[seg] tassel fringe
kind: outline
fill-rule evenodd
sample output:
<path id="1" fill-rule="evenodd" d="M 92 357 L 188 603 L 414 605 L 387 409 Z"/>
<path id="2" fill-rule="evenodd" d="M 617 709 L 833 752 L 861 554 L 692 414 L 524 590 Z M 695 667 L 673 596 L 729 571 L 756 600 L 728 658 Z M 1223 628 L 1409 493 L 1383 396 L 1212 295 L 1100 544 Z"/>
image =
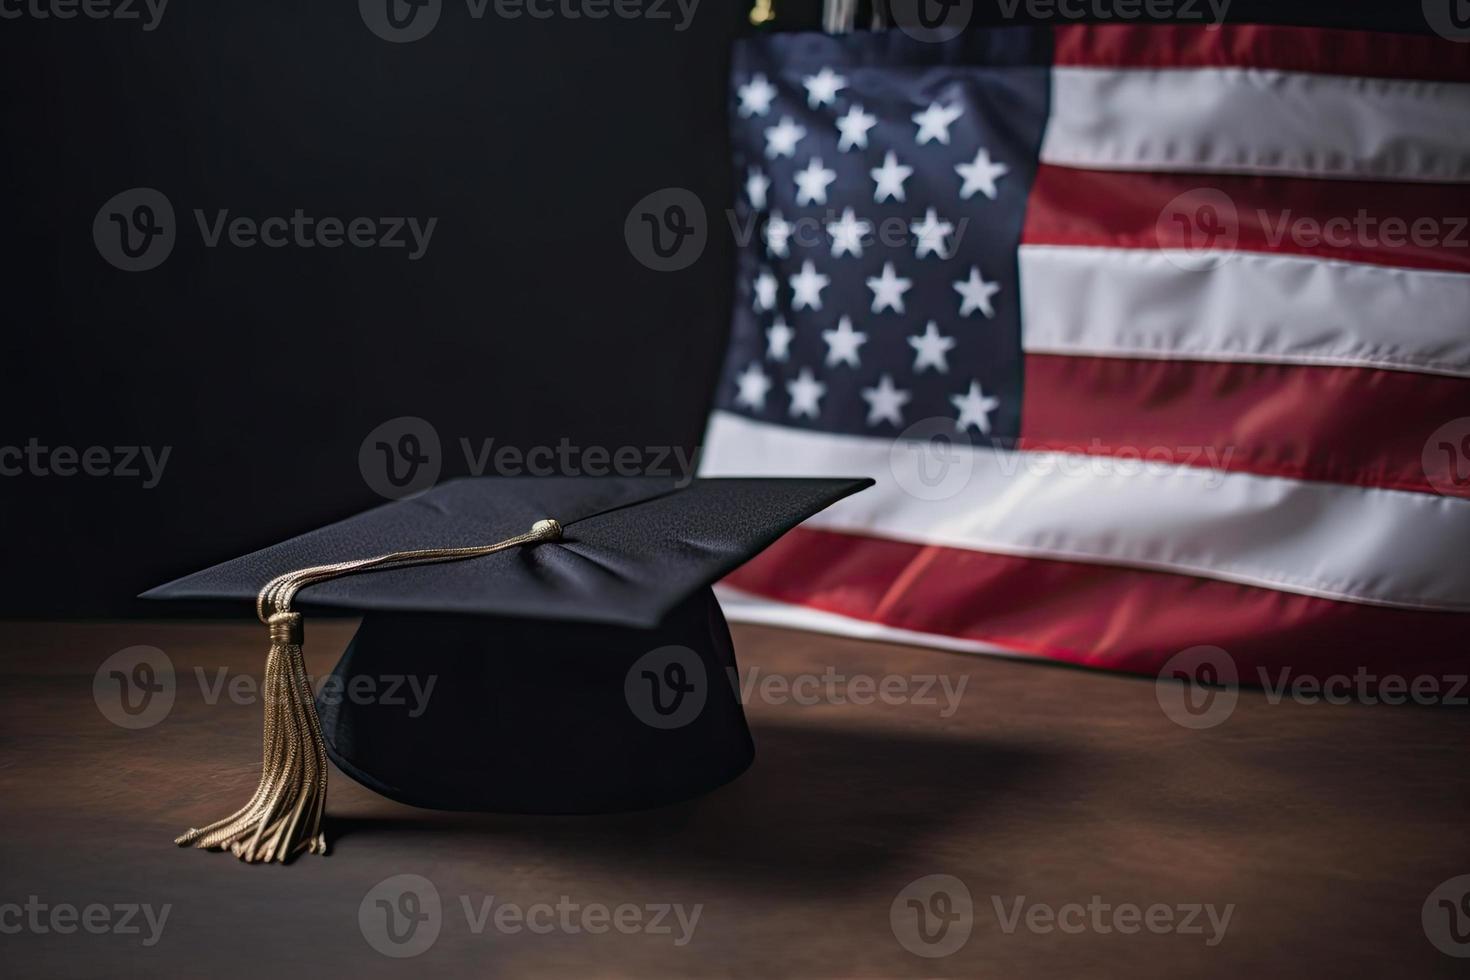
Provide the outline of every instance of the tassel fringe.
<path id="1" fill-rule="evenodd" d="M 244 862 L 286 862 L 303 852 L 327 854 L 325 835 L 322 830 L 328 775 L 325 747 L 304 660 L 301 613 L 279 612 L 268 617 L 272 643 L 266 663 L 263 696 L 265 705 L 264 746 L 261 780 L 251 800 L 234 814 L 201 828 L 194 828 L 175 839 L 175 844 L 211 850 L 228 850 Z"/>

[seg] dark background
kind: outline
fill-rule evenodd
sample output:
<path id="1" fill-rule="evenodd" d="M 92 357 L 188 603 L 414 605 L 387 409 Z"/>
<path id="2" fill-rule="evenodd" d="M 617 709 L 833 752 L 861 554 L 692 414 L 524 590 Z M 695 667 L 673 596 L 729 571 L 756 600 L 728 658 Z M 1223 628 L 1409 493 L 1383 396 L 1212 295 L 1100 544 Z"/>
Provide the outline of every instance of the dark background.
<path id="1" fill-rule="evenodd" d="M 1 615 L 40 616 L 158 612 L 130 598 L 146 587 L 381 502 L 357 465 L 362 440 L 381 422 L 407 414 L 430 420 L 444 441 L 444 478 L 465 472 L 459 438 L 530 448 L 567 438 L 582 446 L 678 446 L 689 452 L 699 440 L 727 330 L 733 243 L 722 214 L 731 193 L 725 117 L 729 42 L 747 28 L 748 0 L 704 0 L 684 33 L 667 20 L 470 19 L 462 0 L 447 0 L 435 31 L 413 44 L 389 44 L 367 30 L 352 0 L 226 4 L 174 0 L 152 33 L 138 21 L 1 19 L 0 281 L 4 296 L 0 445 L 173 447 L 161 484 L 146 490 L 138 478 L 26 476 L 0 478 Z M 203 248 L 191 209 L 255 216 L 288 215 L 297 206 L 313 216 L 438 216 L 428 254 L 411 263 L 402 249 Z M 163 190 L 178 212 L 179 244 L 158 269 L 128 274 L 105 263 L 92 243 L 92 218 L 111 195 L 138 185 Z M 691 268 L 662 274 L 637 263 L 623 240 L 624 217 L 643 195 L 671 185 L 692 189 L 710 213 L 709 247 Z M 1235 3 L 1229 20 L 1426 30 L 1418 2 Z M 779 28 L 813 27 L 820 4 L 775 0 Z M 995 4 L 979 2 L 973 23 L 1001 20 Z"/>

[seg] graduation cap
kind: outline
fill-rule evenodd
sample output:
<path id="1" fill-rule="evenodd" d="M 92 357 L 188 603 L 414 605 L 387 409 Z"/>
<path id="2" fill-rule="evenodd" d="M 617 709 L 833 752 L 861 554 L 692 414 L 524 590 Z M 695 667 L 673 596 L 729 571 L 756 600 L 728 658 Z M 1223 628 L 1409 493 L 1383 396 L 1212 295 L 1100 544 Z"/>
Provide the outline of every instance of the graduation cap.
<path id="1" fill-rule="evenodd" d="M 230 851 L 245 861 L 288 860 L 303 851 L 326 853 L 323 819 L 329 758 L 351 777 L 388 798 L 430 808 L 553 813 L 593 813 L 652 806 L 697 796 L 736 777 L 752 761 L 753 745 L 730 680 L 735 664 L 728 628 L 709 586 L 806 518 L 873 481 L 829 479 L 699 479 L 681 487 L 668 478 L 475 478 L 456 480 L 153 589 L 143 598 L 252 601 L 271 638 L 262 693 L 266 711 L 262 779 L 248 803 L 234 814 L 177 837 L 177 844 Z M 372 688 L 374 680 L 408 675 L 432 679 L 429 697 L 415 704 L 401 698 L 314 695 L 303 658 L 303 620 L 297 605 L 364 612 L 365 616 L 328 685 L 338 693 Z"/>

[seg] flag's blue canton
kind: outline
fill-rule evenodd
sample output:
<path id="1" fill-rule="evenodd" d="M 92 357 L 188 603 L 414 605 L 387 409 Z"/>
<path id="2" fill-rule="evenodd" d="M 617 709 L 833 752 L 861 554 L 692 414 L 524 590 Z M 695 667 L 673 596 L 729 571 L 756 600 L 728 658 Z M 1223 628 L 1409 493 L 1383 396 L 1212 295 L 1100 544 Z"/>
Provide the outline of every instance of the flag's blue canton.
<path id="1" fill-rule="evenodd" d="M 737 203 L 734 224 L 741 239 L 732 338 L 718 396 L 719 407 L 766 421 L 830 432 L 891 436 L 924 419 L 949 418 L 975 442 L 1010 444 L 1019 434 L 1023 378 L 1017 252 L 1048 104 L 1048 51 L 1043 32 L 1018 29 L 969 34 L 946 44 L 920 43 L 893 33 L 832 37 L 798 34 L 764 36 L 738 45 L 732 75 L 732 120 Z"/>

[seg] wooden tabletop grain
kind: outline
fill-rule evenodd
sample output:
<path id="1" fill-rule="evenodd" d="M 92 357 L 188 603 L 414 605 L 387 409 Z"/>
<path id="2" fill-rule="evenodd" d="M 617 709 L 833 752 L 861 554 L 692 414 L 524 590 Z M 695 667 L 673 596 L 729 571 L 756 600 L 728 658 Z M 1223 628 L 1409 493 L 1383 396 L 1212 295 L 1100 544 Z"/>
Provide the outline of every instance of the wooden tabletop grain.
<path id="1" fill-rule="evenodd" d="M 1171 722 L 1147 680 L 758 627 L 734 629 L 757 760 L 742 778 L 702 799 L 664 809 L 602 817 L 532 817 L 425 812 L 384 800 L 334 772 L 329 800 L 332 853 L 281 867 L 246 867 L 228 857 L 172 847 L 173 834 L 232 810 L 250 795 L 259 767 L 260 707 L 253 694 L 266 648 L 259 627 L 242 623 L 0 623 L 0 808 L 0 955 L 10 976 L 380 976 L 887 977 L 1464 976 L 1470 952 L 1470 911 L 1439 904 L 1470 869 L 1470 711 L 1406 706 L 1275 703 L 1261 691 L 1245 691 L 1225 721 L 1197 731 Z M 173 704 L 141 728 L 120 726 L 108 658 L 137 645 L 159 650 L 172 670 Z M 324 675 L 354 630 L 351 620 L 313 624 L 307 649 L 313 675 Z"/>

